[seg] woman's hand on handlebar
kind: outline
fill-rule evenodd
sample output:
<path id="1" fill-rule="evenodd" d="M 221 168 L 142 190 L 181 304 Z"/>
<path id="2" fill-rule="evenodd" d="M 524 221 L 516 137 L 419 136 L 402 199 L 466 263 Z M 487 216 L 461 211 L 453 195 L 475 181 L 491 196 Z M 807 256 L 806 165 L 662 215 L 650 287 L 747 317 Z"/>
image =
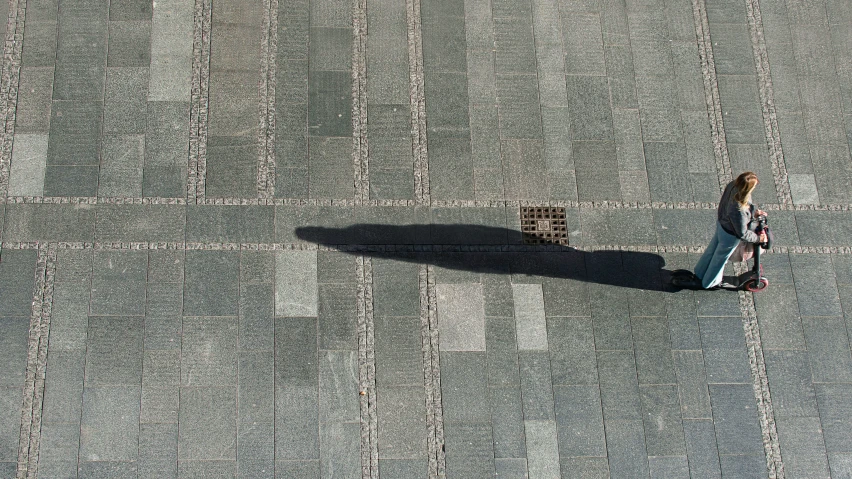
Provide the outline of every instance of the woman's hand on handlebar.
<path id="1" fill-rule="evenodd" d="M 768 239 L 766 234 L 765 232 L 761 232 L 759 235 L 759 243 L 763 244 L 767 243 Z"/>
<path id="2" fill-rule="evenodd" d="M 762 210 L 758 209 L 756 211 L 756 216 L 768 216 L 766 212 Z"/>

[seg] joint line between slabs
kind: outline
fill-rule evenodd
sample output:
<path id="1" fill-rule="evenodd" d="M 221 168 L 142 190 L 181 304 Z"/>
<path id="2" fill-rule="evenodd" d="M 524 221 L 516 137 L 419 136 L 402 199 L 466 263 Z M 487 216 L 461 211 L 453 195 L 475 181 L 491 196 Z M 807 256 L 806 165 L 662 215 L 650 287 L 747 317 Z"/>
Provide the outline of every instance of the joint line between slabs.
<path id="1" fill-rule="evenodd" d="M 275 124 L 274 114 L 275 110 L 275 96 L 277 61 L 278 0 L 264 0 L 263 29 L 263 37 L 261 43 L 261 80 L 259 86 L 259 104 L 258 108 L 259 120 L 259 128 L 257 133 L 258 151 L 257 174 L 256 187 L 259 198 L 274 198 L 275 176 L 275 161 L 274 146 Z"/>
<path id="2" fill-rule="evenodd" d="M 406 0 L 406 13 L 409 65 L 409 97 L 411 113 L 411 130 L 412 152 L 414 162 L 415 201 L 417 205 L 431 205 L 431 200 L 428 156 L 426 122 L 425 95 L 421 21 L 420 12 L 420 0 Z"/>
<path id="3" fill-rule="evenodd" d="M 375 343 L 372 284 L 373 280 L 371 257 L 357 256 L 356 261 L 356 271 L 358 302 L 357 301 L 358 312 L 359 376 L 360 442 L 362 479 L 378 479 L 378 448 L 377 425 L 375 362 Z"/>
<path id="4" fill-rule="evenodd" d="M 719 181 L 720 194 L 732 179 L 730 160 L 726 142 L 715 64 L 709 30 L 709 22 L 706 10 L 705 0 L 692 0 L 696 36 L 703 77 L 706 107 L 711 128 L 711 136 L 714 148 L 717 174 Z"/>
<path id="5" fill-rule="evenodd" d="M 353 18 L 352 71 L 352 111 L 353 143 L 354 194 L 356 202 L 369 201 L 370 193 L 370 185 L 367 128 L 366 57 L 366 35 L 367 31 L 366 0 L 353 0 L 352 14 Z"/>
<path id="6" fill-rule="evenodd" d="M 774 93 L 767 50 L 763 33 L 763 27 L 759 4 L 759 0 L 747 0 L 747 12 L 750 36 L 754 54 L 754 59 L 757 72 L 758 86 L 764 122 L 765 133 L 776 190 L 776 194 L 779 202 L 786 205 L 793 203 L 782 146 L 774 101 Z"/>
<path id="7" fill-rule="evenodd" d="M 421 265 L 419 271 L 421 338 L 425 394 L 428 461 L 429 478 L 446 478 L 446 466 L 444 448 L 444 438 L 440 372 L 439 340 L 434 273 L 434 267 L 430 265 Z"/>
<path id="8" fill-rule="evenodd" d="M 0 79 L 0 114 L 3 129 L 0 141 L 0 198 L 5 198 L 8 192 L 17 105 L 20 76 L 23 36 L 27 4 L 27 0 L 9 0 L 9 14 L 7 19 L 2 64 L 2 75 Z"/>
<path id="9" fill-rule="evenodd" d="M 56 249 L 51 245 L 39 249 L 35 277 L 35 283 L 29 337 L 25 387 L 23 391 L 20 434 L 18 450 L 17 479 L 36 477 L 38 464 L 41 425 L 41 418 L 46 371 L 52 300 L 56 267 Z"/>
<path id="10" fill-rule="evenodd" d="M 190 147 L 187 174 L 187 201 L 192 204 L 205 197 L 207 140 L 209 93 L 210 43 L 212 7 L 211 0 L 196 0 L 194 10 L 193 59 L 190 128 Z"/>
<path id="11" fill-rule="evenodd" d="M 752 293 L 739 290 L 738 294 L 753 384 L 753 392 L 755 397 L 766 458 L 766 466 L 770 479 L 785 479 L 784 468 L 777 431 L 762 345 L 758 320 Z M 747 271 L 743 264 L 737 264 L 734 268 L 738 275 Z"/>

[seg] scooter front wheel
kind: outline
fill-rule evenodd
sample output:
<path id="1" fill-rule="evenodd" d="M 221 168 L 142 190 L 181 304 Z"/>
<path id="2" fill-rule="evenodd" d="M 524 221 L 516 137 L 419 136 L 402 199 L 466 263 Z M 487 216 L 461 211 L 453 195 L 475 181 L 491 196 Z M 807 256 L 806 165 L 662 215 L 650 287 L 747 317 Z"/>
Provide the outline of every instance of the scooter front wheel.
<path id="1" fill-rule="evenodd" d="M 744 289 L 751 292 L 761 292 L 769 285 L 769 281 L 765 278 L 761 278 L 759 279 L 755 279 L 751 280 L 744 285 Z"/>

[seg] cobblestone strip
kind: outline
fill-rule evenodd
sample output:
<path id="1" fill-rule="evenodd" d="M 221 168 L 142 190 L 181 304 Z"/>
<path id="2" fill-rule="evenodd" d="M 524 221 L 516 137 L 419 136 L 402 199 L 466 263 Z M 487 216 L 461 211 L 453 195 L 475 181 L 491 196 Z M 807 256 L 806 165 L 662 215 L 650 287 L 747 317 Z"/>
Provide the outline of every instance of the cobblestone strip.
<path id="1" fill-rule="evenodd" d="M 263 30 L 261 62 L 261 81 L 259 87 L 260 98 L 259 109 L 257 188 L 259 198 L 273 198 L 275 189 L 275 152 L 274 148 L 275 132 L 275 94 L 277 63 L 278 0 L 264 0 Z"/>
<path id="2" fill-rule="evenodd" d="M 434 273 L 434 267 L 424 264 L 420 266 L 419 277 L 421 335 L 425 392 L 428 460 L 429 478 L 446 478 L 445 465 L 444 439 L 440 374 L 439 341 L 437 318 L 437 306 Z"/>
<path id="3" fill-rule="evenodd" d="M 376 393 L 374 326 L 372 282 L 373 284 L 372 261 L 370 257 L 358 256 L 356 262 L 356 274 L 358 282 L 358 328 L 359 350 L 359 380 L 361 423 L 361 455 L 362 479 L 378 479 L 378 451 Z"/>
<path id="4" fill-rule="evenodd" d="M 2 140 L 0 140 L 0 198 L 5 197 L 8 189 L 17 104 L 18 89 L 20 77 L 22 47 L 27 0 L 10 0 L 3 54 L 2 73 L 0 77 L 0 117 L 3 123 Z"/>
<path id="5" fill-rule="evenodd" d="M 766 370 L 758 321 L 752 293 L 741 291 L 738 294 L 753 382 L 753 387 L 759 418 L 762 433 L 769 479 L 785 479 L 784 470 L 770 392 Z M 748 269 L 744 263 L 735 263 L 735 270 L 738 275 L 743 273 Z"/>
<path id="6" fill-rule="evenodd" d="M 191 203 L 195 203 L 197 199 L 203 199 L 205 195 L 208 104 L 209 69 L 210 61 L 210 42 L 212 6 L 212 0 L 195 0 L 194 25 L 193 58 L 191 104 L 190 133 L 190 151 L 187 180 L 187 200 Z"/>
<path id="7" fill-rule="evenodd" d="M 355 199 L 357 203 L 369 200 L 370 194 L 369 162 L 367 136 L 367 102 L 366 47 L 367 24 L 366 11 L 366 0 L 354 0 L 353 9 L 353 33 L 352 76 L 353 80 L 352 91 L 353 98 L 352 111 L 353 137 L 353 155 L 355 190 Z"/>
<path id="8" fill-rule="evenodd" d="M 765 132 L 771 163 L 778 201 L 782 204 L 788 205 L 793 204 L 781 142 L 780 134 L 774 102 L 774 97 L 767 49 L 763 33 L 762 19 L 758 0 L 746 0 L 748 21 L 757 72 L 758 85 L 764 121 Z"/>
<path id="9" fill-rule="evenodd" d="M 732 179 L 731 167 L 726 142 L 719 91 L 709 29 L 709 23 L 706 10 L 705 0 L 692 0 L 694 18 L 699 55 L 703 76 L 706 103 L 711 129 L 711 137 L 713 142 L 717 173 L 720 184 L 720 193 Z"/>
<path id="10" fill-rule="evenodd" d="M 53 292 L 56 264 L 56 249 L 51 246 L 40 245 L 35 275 L 35 285 L 32 305 L 27 360 L 26 377 L 22 400 L 21 425 L 18 449 L 17 479 L 35 478 L 37 473 L 41 420 L 48 345 Z"/>
<path id="11" fill-rule="evenodd" d="M 427 143 L 424 74 L 423 62 L 420 0 L 406 0 L 406 16 L 408 31 L 409 72 L 409 93 L 411 113 L 411 125 L 412 147 L 414 162 L 415 200 L 417 205 L 431 205 Z"/>

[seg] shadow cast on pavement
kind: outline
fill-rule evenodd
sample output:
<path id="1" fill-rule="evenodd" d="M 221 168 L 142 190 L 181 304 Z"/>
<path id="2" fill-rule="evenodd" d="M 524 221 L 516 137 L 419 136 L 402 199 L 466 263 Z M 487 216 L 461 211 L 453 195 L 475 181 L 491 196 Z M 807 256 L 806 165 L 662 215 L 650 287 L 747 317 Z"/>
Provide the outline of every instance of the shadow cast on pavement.
<path id="1" fill-rule="evenodd" d="M 582 251 L 571 247 L 550 245 L 540 251 L 496 252 L 419 252 L 400 248 L 404 251 L 383 250 L 382 246 L 419 246 L 450 245 L 465 247 L 508 245 L 508 238 L 519 236 L 519 232 L 507 228 L 460 224 L 426 224 L 404 225 L 356 224 L 341 228 L 314 226 L 299 227 L 294 232 L 301 240 L 319 245 L 335 247 L 357 245 L 367 247 L 356 251 L 340 248 L 346 252 L 421 264 L 429 264 L 442 268 L 488 274 L 502 274 L 569 279 L 592 283 L 639 289 L 674 292 L 680 290 L 670 285 L 671 271 L 664 269 L 665 260 L 656 253 L 603 250 L 597 251 Z M 370 247 L 376 247 L 377 251 L 369 251 Z"/>

